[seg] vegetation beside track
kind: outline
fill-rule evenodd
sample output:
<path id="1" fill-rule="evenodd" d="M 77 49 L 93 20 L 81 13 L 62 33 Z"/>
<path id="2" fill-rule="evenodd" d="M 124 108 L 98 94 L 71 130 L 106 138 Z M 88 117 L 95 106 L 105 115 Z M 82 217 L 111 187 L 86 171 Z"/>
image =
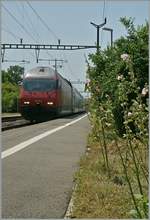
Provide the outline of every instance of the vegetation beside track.
<path id="1" fill-rule="evenodd" d="M 89 57 L 91 64 L 88 64 L 88 69 L 87 73 L 89 78 L 86 87 L 91 92 L 91 97 L 89 101 L 89 118 L 92 128 L 88 141 L 87 152 L 80 162 L 80 170 L 76 173 L 75 180 L 77 185 L 74 200 L 74 206 L 71 217 L 80 218 L 148 218 L 148 102 L 148 22 L 144 25 L 135 28 L 133 19 L 121 18 L 120 20 L 127 30 L 127 36 L 119 39 L 115 42 L 112 48 L 108 47 L 105 51 L 100 51 L 95 54 L 91 54 Z"/>
<path id="2" fill-rule="evenodd" d="M 14 66 L 9 66 L 11 67 L 6 70 L 3 70 L 1 71 L 2 75 L 2 112 L 7 113 L 13 113 L 18 112 L 18 105 L 19 87 L 19 83 L 21 82 L 23 74 L 24 68 L 17 65 Z"/>

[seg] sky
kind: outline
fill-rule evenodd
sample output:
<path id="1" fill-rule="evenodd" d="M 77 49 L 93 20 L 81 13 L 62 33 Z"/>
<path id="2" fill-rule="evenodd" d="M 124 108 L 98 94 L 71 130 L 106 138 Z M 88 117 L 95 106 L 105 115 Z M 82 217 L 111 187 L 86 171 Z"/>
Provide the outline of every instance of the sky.
<path id="1" fill-rule="evenodd" d="M 23 38 L 23 43 L 36 44 L 58 44 L 58 39 L 61 39 L 61 44 L 84 45 L 96 45 L 96 28 L 89 23 L 92 22 L 99 24 L 103 23 L 106 16 L 108 23 L 104 26 L 113 29 L 113 39 L 116 40 L 121 36 L 125 36 L 127 34 L 125 29 L 119 21 L 120 17 L 131 17 L 135 18 L 135 25 L 145 24 L 145 20 L 149 20 L 149 16 L 148 12 L 149 8 L 149 0 L 125 0 L 109 0 L 90 1 L 83 0 L 69 1 L 57 0 L 53 1 L 37 0 L 29 1 L 3 0 L 1 10 L 1 39 L 2 43 L 20 43 L 20 38 Z M 58 72 L 64 77 L 72 81 L 85 81 L 86 77 L 86 69 L 85 54 L 88 58 L 88 53 L 95 53 L 96 49 L 85 49 L 87 50 L 64 51 L 58 51 L 50 50 L 47 52 L 41 49 L 39 59 L 62 59 L 68 62 L 64 62 L 62 68 L 58 68 Z M 55 63 L 47 61 L 36 63 L 35 50 L 6 50 L 4 59 L 9 61 L 14 60 L 18 62 L 2 62 L 2 69 L 6 69 L 10 66 L 15 65 L 19 65 L 25 67 L 25 72 L 37 66 L 53 66 Z M 100 30 L 100 44 L 102 49 L 106 48 L 110 43 L 110 32 Z M 79 85 L 75 84 L 74 85 L 78 90 L 83 91 L 84 89 L 84 84 Z M 32 7 L 42 19 L 48 28 L 45 27 L 38 16 L 33 12 Z M 24 64 L 20 63 L 21 60 L 25 60 L 31 62 Z M 9 16 L 11 12 L 12 16 Z M 23 30 L 25 27 L 26 31 Z"/>

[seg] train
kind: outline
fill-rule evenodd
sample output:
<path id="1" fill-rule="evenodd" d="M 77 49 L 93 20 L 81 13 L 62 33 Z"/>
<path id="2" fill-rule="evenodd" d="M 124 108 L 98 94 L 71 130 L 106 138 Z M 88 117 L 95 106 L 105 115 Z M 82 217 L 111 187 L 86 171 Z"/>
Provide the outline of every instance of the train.
<path id="1" fill-rule="evenodd" d="M 50 67 L 40 66 L 42 67 L 36 67 L 26 72 L 24 75 L 22 83 L 20 90 L 19 99 L 19 111 L 24 118 L 31 121 L 31 122 L 44 120 L 50 117 L 57 116 L 61 116 L 78 113 L 85 111 L 85 106 L 83 97 L 71 83 L 55 70 Z"/>

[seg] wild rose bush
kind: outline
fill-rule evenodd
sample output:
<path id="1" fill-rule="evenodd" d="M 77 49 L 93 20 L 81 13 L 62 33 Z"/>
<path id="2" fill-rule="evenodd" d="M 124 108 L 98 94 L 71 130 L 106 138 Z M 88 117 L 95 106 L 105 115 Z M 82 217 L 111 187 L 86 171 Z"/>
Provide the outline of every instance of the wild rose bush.
<path id="1" fill-rule="evenodd" d="M 148 155 L 148 23 L 145 24 L 136 28 L 133 23 L 133 19 L 121 18 L 120 20 L 127 30 L 128 35 L 126 37 L 122 37 L 115 42 L 112 48 L 108 47 L 106 50 L 97 52 L 99 53 L 89 55 L 89 58 L 93 65 L 88 67 L 87 73 L 88 75 L 88 81 L 86 88 L 91 93 L 91 97 L 89 101 L 89 106 L 90 118 L 95 139 L 101 142 L 104 154 L 104 160 L 109 175 L 110 177 L 110 171 L 106 138 L 108 131 L 112 133 L 117 145 L 117 141 L 118 137 L 122 137 L 126 142 L 126 154 L 130 154 L 130 158 L 133 162 L 133 168 L 136 181 L 137 179 L 138 192 L 144 199 L 143 208 L 142 212 L 137 202 L 133 192 L 131 178 L 128 177 L 128 168 L 119 149 L 119 153 L 132 198 L 135 208 L 135 213 L 138 218 L 144 218 L 148 216 L 147 209 L 144 205 L 147 200 L 140 178 L 142 174 L 147 182 L 148 179 L 147 159 L 143 158 L 141 152 Z"/>
<path id="2" fill-rule="evenodd" d="M 104 114 L 99 112 L 99 105 L 105 104 L 109 97 L 111 101 L 113 106 L 112 111 L 114 116 L 116 129 L 121 137 L 125 133 L 124 120 L 124 111 L 123 109 L 126 102 L 126 108 L 132 108 L 133 102 L 135 107 L 135 99 L 139 104 L 140 108 L 144 108 L 147 115 L 148 97 L 148 23 L 144 26 L 138 26 L 136 30 L 133 24 L 133 19 L 120 18 L 121 21 L 127 29 L 128 34 L 126 37 L 122 37 L 115 42 L 113 48 L 108 47 L 107 49 L 98 53 L 89 55 L 89 59 L 93 62 L 94 66 L 88 68 L 87 75 L 88 73 L 88 80 L 87 87 L 91 94 L 91 100 L 94 101 L 90 103 L 96 107 L 91 108 L 91 110 L 98 111 L 97 114 Z"/>

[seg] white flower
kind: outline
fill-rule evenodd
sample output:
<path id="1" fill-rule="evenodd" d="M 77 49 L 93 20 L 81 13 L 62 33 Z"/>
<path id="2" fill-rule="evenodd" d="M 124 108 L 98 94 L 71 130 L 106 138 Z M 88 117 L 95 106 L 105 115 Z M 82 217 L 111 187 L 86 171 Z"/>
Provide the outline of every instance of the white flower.
<path id="1" fill-rule="evenodd" d="M 121 58 L 123 61 L 128 61 L 129 59 L 129 55 L 127 54 L 123 54 L 122 53 Z"/>
<path id="2" fill-rule="evenodd" d="M 123 79 L 123 75 L 118 75 L 117 80 L 119 80 L 119 81 Z"/>
<path id="3" fill-rule="evenodd" d="M 90 79 L 86 79 L 86 84 L 89 84 L 90 83 Z"/>
<path id="4" fill-rule="evenodd" d="M 106 123 L 107 128 L 108 127 L 111 127 L 111 123 Z"/>
<path id="5" fill-rule="evenodd" d="M 132 116 L 132 112 L 128 112 L 128 117 Z"/>
<path id="6" fill-rule="evenodd" d="M 148 89 L 147 88 L 143 88 L 142 91 L 142 96 L 146 96 L 147 92 L 148 94 Z"/>
<path id="7" fill-rule="evenodd" d="M 124 102 L 120 104 L 122 105 L 121 106 L 123 107 L 128 103 Z"/>

